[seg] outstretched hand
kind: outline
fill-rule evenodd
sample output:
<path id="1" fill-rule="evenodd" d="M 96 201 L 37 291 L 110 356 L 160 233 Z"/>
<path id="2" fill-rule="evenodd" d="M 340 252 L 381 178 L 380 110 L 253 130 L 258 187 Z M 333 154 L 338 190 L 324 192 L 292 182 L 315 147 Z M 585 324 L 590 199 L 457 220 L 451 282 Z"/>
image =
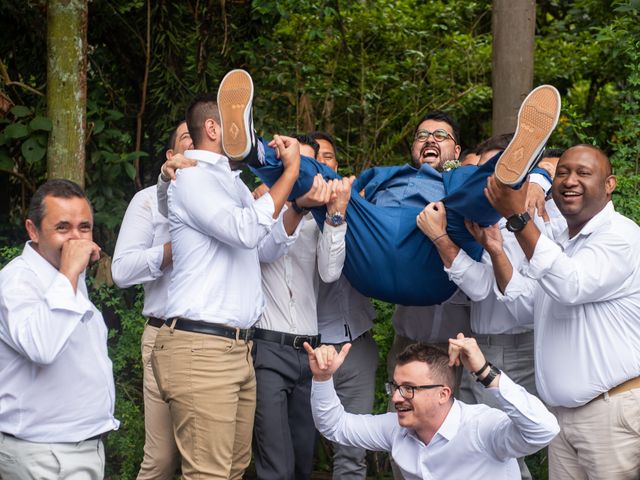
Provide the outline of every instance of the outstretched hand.
<path id="1" fill-rule="evenodd" d="M 299 207 L 309 209 L 327 204 L 335 194 L 332 191 L 330 184 L 324 180 L 322 174 L 318 173 L 314 178 L 311 188 L 308 192 L 301 196 L 296 198 L 296 202 Z"/>
<path id="2" fill-rule="evenodd" d="M 477 223 L 466 220 L 464 222 L 467 229 L 477 242 L 490 254 L 498 253 L 503 250 L 503 238 L 498 223 L 488 227 L 482 227 Z"/>
<path id="3" fill-rule="evenodd" d="M 351 347 L 350 343 L 344 344 L 340 352 L 337 352 L 334 346 L 324 345 L 318 346 L 315 351 L 307 341 L 303 345 L 308 354 L 310 368 L 312 372 L 314 380 L 321 381 L 329 380 L 335 372 L 343 363 Z"/>

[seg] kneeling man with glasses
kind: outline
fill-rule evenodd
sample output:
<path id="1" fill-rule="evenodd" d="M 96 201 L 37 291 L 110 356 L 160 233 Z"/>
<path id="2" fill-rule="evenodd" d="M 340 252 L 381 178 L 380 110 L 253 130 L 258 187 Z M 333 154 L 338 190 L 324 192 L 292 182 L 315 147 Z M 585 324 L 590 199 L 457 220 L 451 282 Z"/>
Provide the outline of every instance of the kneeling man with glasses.
<path id="1" fill-rule="evenodd" d="M 338 354 L 332 346 L 323 345 L 315 349 L 305 343 L 313 376 L 311 399 L 314 420 L 317 428 L 327 439 L 341 444 L 373 450 L 390 452 L 405 480 L 452 478 L 492 478 L 519 479 L 521 474 L 516 459 L 533 453 L 550 443 L 560 430 L 557 421 L 540 400 L 512 381 L 509 377 L 487 362 L 475 340 L 458 333 L 457 339 L 449 339 L 449 354 L 433 347 L 422 344 L 409 345 L 398 357 L 392 383 L 385 384 L 397 411 L 379 415 L 358 415 L 345 412 L 333 387 L 332 375 L 340 367 L 349 351 L 348 344 Z M 468 405 L 453 398 L 452 393 L 455 387 L 454 366 L 462 363 L 495 397 L 502 410 L 482 405 Z"/>

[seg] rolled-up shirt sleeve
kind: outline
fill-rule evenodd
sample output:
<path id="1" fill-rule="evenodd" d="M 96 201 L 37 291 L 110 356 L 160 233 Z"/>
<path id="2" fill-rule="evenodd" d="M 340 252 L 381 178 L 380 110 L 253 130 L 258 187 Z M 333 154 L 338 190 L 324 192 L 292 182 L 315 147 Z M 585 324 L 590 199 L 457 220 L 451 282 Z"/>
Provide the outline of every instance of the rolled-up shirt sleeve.
<path id="1" fill-rule="evenodd" d="M 322 233 L 319 237 L 317 247 L 318 271 L 321 278 L 325 283 L 331 283 L 337 281 L 341 276 L 346 254 L 346 244 L 345 239 L 348 226 L 346 222 L 336 227 L 326 224 L 323 227 Z"/>
<path id="2" fill-rule="evenodd" d="M 284 224 L 284 214 L 288 208 L 285 205 L 279 216 L 277 221 L 273 226 L 270 231 L 259 243 L 258 248 L 259 260 L 263 263 L 270 263 L 275 261 L 287 253 L 289 249 L 298 238 L 300 230 L 305 222 L 304 218 L 299 222 L 294 232 L 290 235 L 287 234 Z"/>

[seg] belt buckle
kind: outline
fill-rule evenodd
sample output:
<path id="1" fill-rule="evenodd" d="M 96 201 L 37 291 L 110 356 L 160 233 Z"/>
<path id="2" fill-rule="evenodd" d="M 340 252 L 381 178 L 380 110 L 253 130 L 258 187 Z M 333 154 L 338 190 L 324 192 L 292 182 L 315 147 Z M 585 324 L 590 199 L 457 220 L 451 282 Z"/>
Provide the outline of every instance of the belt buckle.
<path id="1" fill-rule="evenodd" d="M 307 336 L 300 336 L 296 335 L 294 338 L 293 343 L 292 345 L 294 349 L 296 349 L 300 350 L 304 348 L 302 344 L 306 341 L 311 344 L 311 337 Z M 298 340 L 302 340 L 302 343 L 298 344 Z"/>

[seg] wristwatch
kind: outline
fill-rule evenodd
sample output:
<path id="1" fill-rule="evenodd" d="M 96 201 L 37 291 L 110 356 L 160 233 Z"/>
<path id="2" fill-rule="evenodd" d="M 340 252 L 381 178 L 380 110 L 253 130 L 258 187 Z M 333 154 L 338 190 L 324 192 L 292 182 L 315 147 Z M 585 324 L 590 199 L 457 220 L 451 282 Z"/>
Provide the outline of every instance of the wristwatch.
<path id="1" fill-rule="evenodd" d="M 526 225 L 531 219 L 531 218 L 528 212 L 526 212 L 519 214 L 515 214 L 507 218 L 506 226 L 507 230 L 514 233 L 519 232 L 524 229 Z"/>
<path id="2" fill-rule="evenodd" d="M 345 222 L 345 216 L 343 213 L 339 212 L 335 212 L 331 213 L 327 212 L 326 217 L 327 222 L 331 225 L 335 227 L 339 226 Z"/>
<path id="3" fill-rule="evenodd" d="M 480 382 L 484 387 L 489 387 L 490 383 L 502 372 L 498 368 L 491 364 L 492 363 L 487 362 L 490 368 L 489 372 L 485 378 L 481 379 L 476 377 L 476 381 Z M 480 374 L 486 369 L 483 367 L 479 372 Z"/>

